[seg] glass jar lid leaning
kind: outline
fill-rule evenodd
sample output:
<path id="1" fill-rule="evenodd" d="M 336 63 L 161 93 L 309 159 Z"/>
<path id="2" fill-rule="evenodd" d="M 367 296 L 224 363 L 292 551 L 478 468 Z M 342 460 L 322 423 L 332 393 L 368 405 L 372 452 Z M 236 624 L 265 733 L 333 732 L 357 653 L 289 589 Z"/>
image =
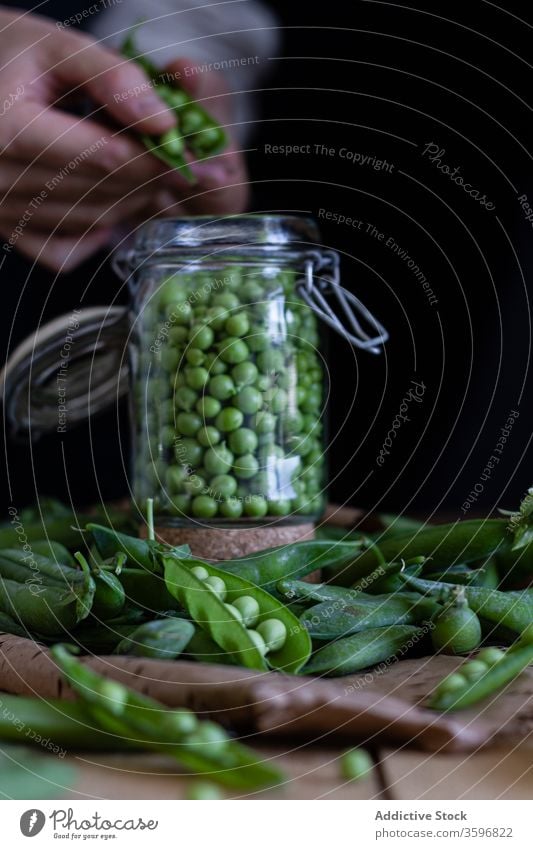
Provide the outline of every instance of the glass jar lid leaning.
<path id="1" fill-rule="evenodd" d="M 133 443 L 133 496 L 140 510 L 149 496 L 155 500 L 157 526 L 238 527 L 312 523 L 324 512 L 326 488 L 326 373 L 321 331 L 325 322 L 356 346 L 377 353 L 388 335 L 356 296 L 339 286 L 338 254 L 322 248 L 316 224 L 310 219 L 294 216 L 245 215 L 227 218 L 163 219 L 140 227 L 132 250 L 115 256 L 115 269 L 128 283 L 131 294 L 129 356 L 131 412 Z"/>

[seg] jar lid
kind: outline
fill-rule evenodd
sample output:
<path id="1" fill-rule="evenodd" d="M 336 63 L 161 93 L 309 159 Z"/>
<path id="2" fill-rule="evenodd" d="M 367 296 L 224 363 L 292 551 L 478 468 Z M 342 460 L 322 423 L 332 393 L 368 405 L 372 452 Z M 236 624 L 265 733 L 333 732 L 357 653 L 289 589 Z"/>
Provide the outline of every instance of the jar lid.
<path id="1" fill-rule="evenodd" d="M 319 229 L 314 219 L 302 216 L 249 214 L 215 218 L 207 216 L 200 216 L 192 218 L 156 219 L 144 224 L 137 232 L 133 249 L 136 254 L 150 254 L 162 250 L 187 247 L 200 247 L 206 245 L 232 246 L 236 245 L 259 246 L 289 246 L 302 245 L 315 246 L 320 240 Z"/>
<path id="2" fill-rule="evenodd" d="M 124 308 L 103 306 L 71 311 L 41 326 L 14 350 L 0 373 L 0 396 L 11 435 L 16 438 L 36 440 L 43 434 L 52 432 L 65 433 L 69 428 L 110 406 L 117 399 L 127 393 L 127 365 L 125 342 L 128 332 L 127 312 Z"/>

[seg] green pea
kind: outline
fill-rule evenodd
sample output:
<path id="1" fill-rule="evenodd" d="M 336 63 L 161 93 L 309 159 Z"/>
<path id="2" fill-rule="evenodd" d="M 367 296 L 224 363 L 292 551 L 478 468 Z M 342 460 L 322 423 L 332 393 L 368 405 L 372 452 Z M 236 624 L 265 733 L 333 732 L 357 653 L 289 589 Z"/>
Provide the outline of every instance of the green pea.
<path id="1" fill-rule="evenodd" d="M 199 580 L 205 581 L 209 577 L 209 573 L 205 567 L 199 566 L 195 566 L 191 568 L 191 573 L 195 575 Z"/>
<path id="2" fill-rule="evenodd" d="M 346 780 L 357 781 L 369 775 L 373 769 L 373 762 L 371 757 L 366 750 L 359 748 L 355 748 L 343 754 L 340 764 L 342 777 Z"/>
<path id="3" fill-rule="evenodd" d="M 200 475 L 196 474 L 191 474 L 186 481 L 183 486 L 187 494 L 194 496 L 198 495 L 204 492 L 206 488 L 206 482 L 204 478 Z"/>
<path id="4" fill-rule="evenodd" d="M 215 495 L 226 499 L 234 495 L 237 489 L 237 483 L 234 477 L 222 474 L 224 475 L 216 475 L 210 482 L 210 488 L 215 494 Z"/>
<path id="5" fill-rule="evenodd" d="M 234 605 L 226 603 L 225 608 L 236 618 L 241 622 L 242 622 L 242 616 L 240 612 Z"/>
<path id="6" fill-rule="evenodd" d="M 216 475 L 226 474 L 231 468 L 234 458 L 232 453 L 223 445 L 219 445 L 206 450 L 204 458 L 204 465 L 209 474 Z"/>
<path id="7" fill-rule="evenodd" d="M 184 135 L 195 133 L 203 127 L 205 123 L 205 115 L 197 109 L 194 104 L 190 104 L 180 112 L 180 129 Z"/>
<path id="8" fill-rule="evenodd" d="M 304 417 L 298 410 L 294 410 L 284 418 L 284 429 L 287 433 L 291 433 L 296 434 L 302 431 L 304 423 Z"/>
<path id="9" fill-rule="evenodd" d="M 185 370 L 185 377 L 187 385 L 192 389 L 199 390 L 203 388 L 207 383 L 209 379 L 209 375 L 206 369 L 200 366 L 196 367 L 188 366 Z"/>
<path id="10" fill-rule="evenodd" d="M 256 629 L 263 639 L 269 651 L 275 652 L 281 649 L 285 644 L 287 637 L 287 628 L 281 620 L 275 618 L 271 618 L 263 621 L 259 624 Z"/>
<path id="11" fill-rule="evenodd" d="M 176 422 L 178 430 L 185 436 L 194 436 L 200 428 L 202 424 L 202 420 L 199 415 L 191 412 L 182 412 L 177 415 Z"/>
<path id="12" fill-rule="evenodd" d="M 223 601 L 225 600 L 227 593 L 225 582 L 217 576 L 209 576 L 204 582 L 206 586 L 210 587 L 211 590 Z"/>
<path id="13" fill-rule="evenodd" d="M 256 450 L 258 443 L 258 438 L 255 432 L 248 428 L 239 428 L 231 433 L 228 439 L 230 448 L 235 454 L 240 455 L 253 452 Z"/>
<path id="14" fill-rule="evenodd" d="M 267 514 L 268 508 L 266 499 L 262 496 L 257 494 L 249 495 L 244 503 L 244 512 L 248 517 L 255 518 L 262 518 Z"/>
<path id="15" fill-rule="evenodd" d="M 253 477 L 259 471 L 259 462 L 253 454 L 248 453 L 239 457 L 235 463 L 234 468 L 235 474 L 242 479 L 248 479 Z"/>
<path id="16" fill-rule="evenodd" d="M 197 401 L 196 406 L 197 411 L 203 420 L 215 417 L 221 410 L 221 404 L 219 400 L 209 395 L 205 395 Z"/>
<path id="17" fill-rule="evenodd" d="M 238 409 L 234 407 L 226 407 L 216 416 L 215 423 L 217 428 L 224 433 L 236 430 L 242 425 L 244 417 L 242 412 Z"/>
<path id="18" fill-rule="evenodd" d="M 204 426 L 199 429 L 196 435 L 198 442 L 204 447 L 209 447 L 218 444 L 221 438 L 220 432 L 214 426 Z"/>
<path id="19" fill-rule="evenodd" d="M 258 376 L 258 370 L 254 363 L 248 361 L 244 361 L 234 366 L 231 371 L 232 377 L 237 387 L 241 388 L 246 385 L 253 384 L 256 380 Z"/>
<path id="20" fill-rule="evenodd" d="M 250 596 L 240 596 L 234 600 L 233 605 L 239 612 L 241 615 L 244 625 L 249 628 L 253 628 L 257 623 L 260 613 L 260 607 L 256 599 Z"/>
<path id="21" fill-rule="evenodd" d="M 280 349 L 274 348 L 270 348 L 258 354 L 257 361 L 258 368 L 263 372 L 280 372 L 285 368 L 284 354 Z"/>
<path id="22" fill-rule="evenodd" d="M 505 651 L 499 648 L 495 647 L 488 647 L 483 649 L 477 654 L 476 659 L 483 662 L 489 666 L 493 666 L 496 662 L 497 663 L 505 657 Z"/>
<path id="23" fill-rule="evenodd" d="M 255 304 L 263 299 L 265 294 L 263 289 L 256 281 L 249 280 L 240 288 L 242 303 Z"/>
<path id="24" fill-rule="evenodd" d="M 254 416 L 252 420 L 251 426 L 257 434 L 262 435 L 270 434 L 275 430 L 277 421 L 275 416 L 270 411 L 261 411 Z"/>
<path id="25" fill-rule="evenodd" d="M 220 504 L 220 511 L 221 515 L 228 519 L 238 519 L 242 515 L 243 505 L 239 498 L 231 497 Z"/>
<path id="26" fill-rule="evenodd" d="M 225 329 L 229 337 L 240 337 L 244 336 L 249 332 L 250 324 L 247 314 L 244 312 L 239 312 L 230 316 L 225 323 Z"/>
<path id="27" fill-rule="evenodd" d="M 468 682 L 466 677 L 459 673 L 452 673 L 440 682 L 438 688 L 439 692 L 451 692 L 461 690 L 467 686 Z"/>
<path id="28" fill-rule="evenodd" d="M 255 384 L 256 388 L 260 391 L 263 392 L 271 387 L 271 381 L 269 375 L 261 375 L 256 379 Z"/>
<path id="29" fill-rule="evenodd" d="M 205 356 L 202 350 L 198 348 L 194 348 L 188 347 L 185 353 L 185 357 L 189 365 L 195 366 L 199 366 L 203 364 L 205 360 Z"/>
<path id="30" fill-rule="evenodd" d="M 268 500 L 268 514 L 275 516 L 281 516 L 288 515 L 291 511 L 291 505 L 290 500 L 286 499 L 280 499 L 276 500 Z"/>
<path id="31" fill-rule="evenodd" d="M 219 800 L 223 798 L 220 788 L 216 785 L 210 782 L 204 781 L 196 781 L 190 783 L 187 787 L 187 800 L 199 800 L 204 801 L 215 800 Z"/>
<path id="32" fill-rule="evenodd" d="M 164 149 L 167 154 L 171 156 L 176 156 L 182 154 L 185 148 L 185 143 L 182 135 L 177 127 L 173 127 L 160 136 L 159 141 L 160 146 Z"/>
<path id="33" fill-rule="evenodd" d="M 180 355 L 179 351 L 172 347 L 166 347 L 161 352 L 161 365 L 164 370 L 170 372 L 175 372 L 177 368 L 180 359 Z"/>
<path id="34" fill-rule="evenodd" d="M 247 344 L 252 352 L 257 353 L 266 350 L 270 346 L 271 342 L 269 335 L 261 326 L 251 326 L 249 335 L 247 337 Z"/>
<path id="35" fill-rule="evenodd" d="M 211 396 L 221 401 L 227 400 L 234 395 L 236 391 L 234 381 L 227 375 L 222 374 L 213 377 L 209 380 L 208 389 Z"/>
<path id="36" fill-rule="evenodd" d="M 268 651 L 268 649 L 261 635 L 255 630 L 249 629 L 247 633 L 249 637 L 254 643 L 256 647 L 261 653 L 261 654 L 266 655 Z"/>
<path id="37" fill-rule="evenodd" d="M 309 390 L 306 397 L 305 401 L 301 405 L 301 409 L 305 412 L 309 413 L 314 412 L 320 410 L 322 402 L 322 394 L 320 390 L 315 388 Z"/>
<path id="38" fill-rule="evenodd" d="M 239 306 L 240 302 L 238 297 L 234 294 L 230 292 L 222 292 L 224 293 L 219 293 L 214 296 L 212 301 L 213 305 L 220 306 L 224 307 L 228 309 L 234 309 Z"/>
<path id="39" fill-rule="evenodd" d="M 196 348 L 203 350 L 208 349 L 212 344 L 214 340 L 214 331 L 207 325 L 193 325 L 190 330 L 189 339 L 191 344 Z"/>
<path id="40" fill-rule="evenodd" d="M 187 747 L 198 745 L 200 754 L 222 754 L 226 748 L 228 743 L 228 736 L 222 728 L 214 723 L 204 721 L 199 724 L 198 729 L 190 735 L 187 741 Z"/>
<path id="41" fill-rule="evenodd" d="M 176 465 L 171 465 L 167 468 L 165 476 L 167 487 L 172 491 L 179 492 L 187 478 L 187 472 L 182 466 Z"/>
<path id="42" fill-rule="evenodd" d="M 260 410 L 263 403 L 263 396 L 257 389 L 252 386 L 246 386 L 238 392 L 234 400 L 235 405 L 245 414 L 253 414 Z"/>
<path id="43" fill-rule="evenodd" d="M 220 355 L 222 360 L 230 364 L 237 364 L 247 359 L 249 355 L 249 350 L 245 342 L 241 338 L 228 336 L 220 345 Z"/>
<path id="44" fill-rule="evenodd" d="M 272 387 L 264 392 L 264 402 L 266 407 L 270 409 L 274 413 L 280 413 L 287 407 L 287 393 L 282 388 Z"/>
<path id="45" fill-rule="evenodd" d="M 220 305 L 210 307 L 207 311 L 206 318 L 210 326 L 216 331 L 222 329 L 228 316 L 228 312 L 227 309 Z"/>
<path id="46" fill-rule="evenodd" d="M 168 448 L 173 444 L 175 437 L 175 429 L 172 425 L 168 425 L 161 428 L 159 438 L 163 446 Z"/>
<path id="47" fill-rule="evenodd" d="M 475 659 L 465 662 L 461 668 L 461 673 L 469 682 L 475 681 L 487 673 L 489 667 L 484 661 Z"/>
<path id="48" fill-rule="evenodd" d="M 192 410 L 198 396 L 194 390 L 189 386 L 180 386 L 180 388 L 176 389 L 176 393 L 174 397 L 176 402 L 176 406 L 183 410 L 189 411 Z"/>
<path id="49" fill-rule="evenodd" d="M 182 300 L 184 293 L 184 285 L 182 279 L 178 276 L 171 276 L 163 282 L 159 291 L 158 300 L 160 306 L 164 307 L 170 304 Z"/>
<path id="50" fill-rule="evenodd" d="M 172 495 L 172 505 L 176 513 L 186 515 L 189 513 L 190 508 L 191 496 L 185 494 Z"/>
<path id="51" fill-rule="evenodd" d="M 212 497 L 205 495 L 197 495 L 192 502 L 192 512 L 195 517 L 208 519 L 214 517 L 218 510 L 217 502 Z"/>
<path id="52" fill-rule="evenodd" d="M 203 454 L 203 448 L 192 438 L 185 437 L 180 439 L 176 440 L 174 447 L 175 456 L 178 463 L 184 462 L 196 467 L 200 464 Z"/>

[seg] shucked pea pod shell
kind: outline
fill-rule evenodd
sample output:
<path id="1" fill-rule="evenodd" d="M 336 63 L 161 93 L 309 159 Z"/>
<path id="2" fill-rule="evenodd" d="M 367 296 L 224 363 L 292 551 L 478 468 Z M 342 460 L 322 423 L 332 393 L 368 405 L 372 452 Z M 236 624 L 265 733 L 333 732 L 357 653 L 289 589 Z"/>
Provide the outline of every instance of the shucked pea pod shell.
<path id="1" fill-rule="evenodd" d="M 422 632 L 417 627 L 406 625 L 394 625 L 387 627 L 373 628 L 344 638 L 328 644 L 317 651 L 303 670 L 303 674 L 310 675 L 323 675 L 327 677 L 335 677 L 357 672 L 392 658 L 396 654 L 404 649 L 411 639 Z"/>
<path id="2" fill-rule="evenodd" d="M 156 574 L 141 568 L 127 568 L 122 570 L 120 577 L 128 603 L 137 605 L 149 613 L 154 611 L 179 609 L 180 605 L 176 598 L 169 593 L 162 575 Z"/>
<path id="3" fill-rule="evenodd" d="M 162 561 L 164 565 L 166 586 L 170 594 L 174 596 L 200 627 L 204 629 L 219 646 L 231 654 L 238 656 L 240 665 L 250 668 L 266 671 L 268 667 L 264 658 L 242 624 L 216 595 L 199 579 L 191 572 L 191 568 L 196 565 L 209 568 L 204 562 L 192 559 L 185 560 L 170 556 L 163 556 Z M 210 574 L 216 574 L 209 569 Z"/>
<path id="4" fill-rule="evenodd" d="M 510 549 L 514 537 L 508 532 L 508 522 L 501 519 L 479 519 L 427 527 L 418 531 L 405 533 L 385 538 L 376 536 L 375 541 L 383 558 L 387 562 L 410 559 L 417 556 L 424 556 L 428 557 L 427 570 L 434 571 L 458 564 L 484 559 L 493 552 Z M 374 548 L 370 547 L 359 554 L 349 566 L 334 564 L 326 568 L 326 575 L 339 584 L 349 585 L 370 572 L 379 565 L 379 558 Z"/>
<path id="5" fill-rule="evenodd" d="M 481 617 L 497 625 L 502 625 L 509 628 L 516 633 L 520 633 L 533 622 L 533 593 L 527 590 L 520 592 L 504 592 L 487 588 L 424 580 L 420 578 L 405 577 L 405 584 L 418 592 L 435 595 L 447 591 L 451 592 L 460 588 L 464 591 L 464 594 L 470 608 Z"/>
<path id="6" fill-rule="evenodd" d="M 223 567 L 224 571 L 241 577 L 269 592 L 275 592 L 277 583 L 285 579 L 298 579 L 318 570 L 335 565 L 339 568 L 346 568 L 355 558 L 360 551 L 361 541 L 354 541 L 343 543 L 335 543 L 325 540 L 311 540 L 289 545 L 282 545 L 263 550 L 254 554 L 224 562 Z"/>
<path id="7" fill-rule="evenodd" d="M 222 650 L 206 632 L 200 628 L 196 628 L 195 632 L 187 645 L 186 650 L 187 655 L 200 662 L 207 663 L 229 665 L 239 665 L 239 660 L 229 653 Z"/>
<path id="8" fill-rule="evenodd" d="M 287 633 L 285 644 L 277 651 L 269 653 L 267 658 L 269 666 L 287 673 L 296 674 L 306 662 L 311 652 L 311 643 L 309 635 L 300 625 L 299 621 L 287 607 L 265 591 L 239 576 L 234 575 L 204 562 L 190 560 L 183 563 L 190 563 L 189 568 L 195 565 L 203 566 L 211 576 L 219 577 L 224 581 L 227 590 L 226 603 L 231 605 L 235 599 L 243 595 L 250 595 L 258 602 L 260 610 L 257 625 L 266 619 L 277 618 L 285 625 Z M 239 646 L 227 648 L 220 639 L 223 634 L 216 634 L 204 623 L 198 622 L 221 647 L 240 658 Z M 243 645 L 254 644 L 248 635 L 247 629 L 237 620 L 235 620 L 239 626 L 239 633 L 244 636 Z M 220 602 L 225 611 L 221 619 L 226 620 L 231 616 L 223 602 Z M 195 578 L 205 594 L 206 588 L 202 581 Z M 199 621 L 186 602 L 184 607 L 189 610 L 195 620 Z M 263 665 L 259 668 L 264 668 L 265 660 L 261 655 Z M 165 571 L 168 586 L 167 567 Z M 169 591 L 173 591 L 169 585 Z M 171 559 L 167 558 L 166 563 Z"/>
<path id="9" fill-rule="evenodd" d="M 379 628 L 395 625 L 412 625 L 428 619 L 440 609 L 438 603 L 430 599 L 425 600 L 420 596 L 413 597 L 397 595 L 371 596 L 372 600 L 357 598 L 349 602 L 335 601 L 323 602 L 307 610 L 300 618 L 300 622 L 314 639 L 335 639 L 373 628 Z"/>
<path id="10" fill-rule="evenodd" d="M 165 618 L 144 623 L 121 641 L 117 646 L 114 653 L 120 655 L 128 655 L 161 659 L 174 659 L 184 651 L 195 632 L 195 626 L 189 621 L 183 619 Z"/>

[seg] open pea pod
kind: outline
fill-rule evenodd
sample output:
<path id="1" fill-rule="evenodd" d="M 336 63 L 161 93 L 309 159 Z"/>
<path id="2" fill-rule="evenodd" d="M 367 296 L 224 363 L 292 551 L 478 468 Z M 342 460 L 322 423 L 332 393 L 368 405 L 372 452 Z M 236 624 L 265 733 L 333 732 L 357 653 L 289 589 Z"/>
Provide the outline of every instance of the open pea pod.
<path id="1" fill-rule="evenodd" d="M 165 569 L 165 579 L 169 592 L 176 597 L 193 618 L 211 637 L 222 648 L 238 659 L 239 664 L 251 668 L 266 670 L 269 666 L 287 673 L 296 674 L 308 660 L 311 650 L 311 641 L 308 634 L 291 611 L 287 607 L 265 591 L 245 579 L 198 560 L 177 558 L 168 556 L 163 558 Z M 260 607 L 256 625 L 268 620 L 277 619 L 285 626 L 286 638 L 282 646 L 268 655 L 268 663 L 252 636 L 249 630 L 227 605 L 231 605 L 242 596 L 252 597 Z M 206 570 L 209 576 L 219 578 L 224 582 L 227 593 L 225 601 L 221 600 L 205 582 L 197 577 L 191 570 L 199 566 Z"/>

